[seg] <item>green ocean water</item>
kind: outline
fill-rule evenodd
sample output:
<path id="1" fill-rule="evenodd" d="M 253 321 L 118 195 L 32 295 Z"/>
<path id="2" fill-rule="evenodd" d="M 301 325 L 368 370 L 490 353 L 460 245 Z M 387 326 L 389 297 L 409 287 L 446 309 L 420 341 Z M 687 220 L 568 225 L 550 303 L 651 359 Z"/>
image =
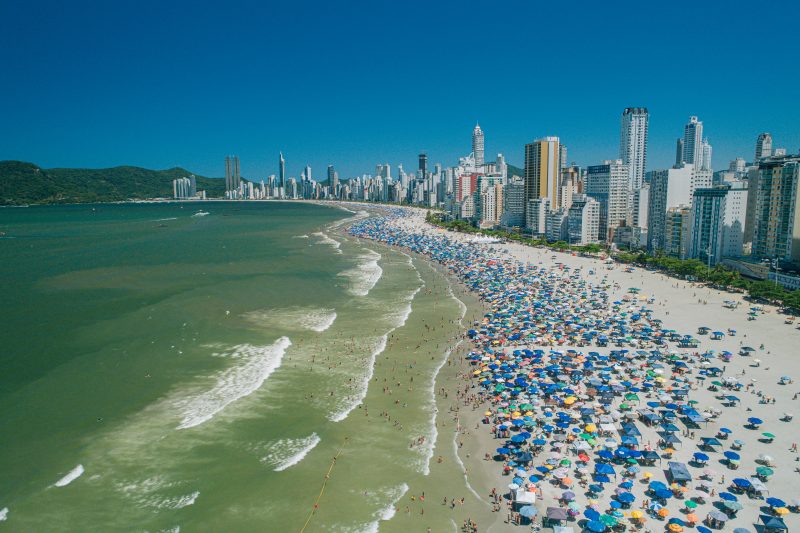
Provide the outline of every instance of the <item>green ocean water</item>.
<path id="1" fill-rule="evenodd" d="M 359 215 L 337 209 L 297 203 L 150 204 L 43 207 L 0 210 L 0 273 L 3 284 L 0 311 L 0 436 L 0 531 L 300 531 L 317 497 L 335 454 L 340 453 L 307 531 L 367 531 L 404 529 L 394 511 L 410 487 L 464 485 L 459 474 L 440 479 L 431 470 L 436 443 L 434 382 L 465 309 L 444 278 L 428 265 L 399 251 L 344 237 L 336 229 Z M 454 521 L 433 515 L 430 520 L 449 529 Z"/>

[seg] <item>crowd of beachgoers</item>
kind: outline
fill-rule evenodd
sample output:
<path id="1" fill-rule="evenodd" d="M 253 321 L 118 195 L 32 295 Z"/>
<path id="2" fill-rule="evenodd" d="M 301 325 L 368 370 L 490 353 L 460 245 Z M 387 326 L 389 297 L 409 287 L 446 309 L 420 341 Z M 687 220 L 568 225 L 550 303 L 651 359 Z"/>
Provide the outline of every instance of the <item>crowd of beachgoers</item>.
<path id="1" fill-rule="evenodd" d="M 509 528 L 552 528 L 556 531 L 695 531 L 788 531 L 800 508 L 797 445 L 800 436 L 792 427 L 788 403 L 797 398 L 788 366 L 775 385 L 749 377 L 763 369 L 764 346 L 745 346 L 754 340 L 730 327 L 715 329 L 699 324 L 691 332 L 668 329 L 669 306 L 645 286 L 612 280 L 605 266 L 611 259 L 577 263 L 543 251 L 539 261 L 525 260 L 494 243 L 428 226 L 415 210 L 384 208 L 379 216 L 357 221 L 348 230 L 351 235 L 398 247 L 440 264 L 480 298 L 486 314 L 465 333 L 470 342 L 464 377 L 470 385 L 461 396 L 463 405 L 481 412 L 479 425 L 493 444 L 482 452 L 482 460 L 493 462 L 503 485 L 485 496 Z M 715 341 L 735 349 L 708 349 L 708 344 Z M 633 266 L 608 267 L 635 272 Z"/>

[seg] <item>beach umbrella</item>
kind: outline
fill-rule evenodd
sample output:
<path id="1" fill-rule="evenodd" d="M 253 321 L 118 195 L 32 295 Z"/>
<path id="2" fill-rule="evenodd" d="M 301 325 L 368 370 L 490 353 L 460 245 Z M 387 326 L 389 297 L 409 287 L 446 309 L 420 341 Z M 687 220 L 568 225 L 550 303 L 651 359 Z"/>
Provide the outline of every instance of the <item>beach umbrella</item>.
<path id="1" fill-rule="evenodd" d="M 606 530 L 607 526 L 602 522 L 598 520 L 592 520 L 586 523 L 586 529 L 595 533 L 602 533 Z"/>
<path id="2" fill-rule="evenodd" d="M 584 515 L 587 519 L 592 520 L 599 520 L 600 514 L 598 511 L 590 508 L 585 511 L 584 510 Z"/>
<path id="3" fill-rule="evenodd" d="M 765 500 L 767 504 L 771 507 L 785 507 L 786 503 L 782 500 L 778 498 L 774 497 L 770 497 Z"/>
<path id="4" fill-rule="evenodd" d="M 519 514 L 524 517 L 530 519 L 534 518 L 538 512 L 534 506 L 528 505 L 521 508 L 520 507 Z"/>
<path id="5" fill-rule="evenodd" d="M 777 437 L 773 434 L 768 432 L 764 432 L 763 434 L 762 432 L 762 436 L 770 440 L 771 440 Z"/>
<path id="6" fill-rule="evenodd" d="M 725 522 L 728 520 L 728 516 L 720 511 L 715 510 L 709 513 L 709 517 L 716 521 Z"/>
<path id="7" fill-rule="evenodd" d="M 700 533 L 713 533 L 712 530 L 704 526 L 697 526 L 697 532 Z"/>
<path id="8" fill-rule="evenodd" d="M 699 462 L 705 462 L 709 460 L 709 456 L 705 454 L 700 452 L 697 452 L 693 454 L 694 459 Z"/>
<path id="9" fill-rule="evenodd" d="M 785 507 L 778 507 L 773 509 L 773 513 L 774 512 L 779 515 L 782 516 L 789 513 L 789 510 Z"/>
<path id="10" fill-rule="evenodd" d="M 699 521 L 699 517 L 694 513 L 690 513 L 685 516 L 686 521 L 690 524 L 693 525 Z"/>
<path id="11" fill-rule="evenodd" d="M 695 501 L 691 500 L 687 500 L 685 503 L 685 507 L 689 509 L 693 509 L 697 508 L 698 504 Z"/>
<path id="12" fill-rule="evenodd" d="M 752 485 L 750 481 L 746 479 L 740 478 L 734 478 L 732 482 L 736 487 L 743 488 L 747 488 L 751 486 Z"/>
<path id="13" fill-rule="evenodd" d="M 605 514 L 601 516 L 599 520 L 604 524 L 609 527 L 612 527 L 616 525 L 618 521 L 616 517 L 606 514 Z"/>
<path id="14" fill-rule="evenodd" d="M 774 470 L 772 468 L 765 466 L 761 466 L 756 468 L 756 472 L 758 476 L 767 477 L 768 477 L 774 474 Z"/>
<path id="15" fill-rule="evenodd" d="M 735 452 L 731 451 L 726 451 L 722 454 L 728 459 L 734 461 L 739 461 L 740 459 L 740 455 Z"/>
<path id="16" fill-rule="evenodd" d="M 621 494 L 616 498 L 621 502 L 627 504 L 629 504 L 634 502 L 636 498 L 632 493 L 628 492 L 625 492 Z"/>
<path id="17" fill-rule="evenodd" d="M 726 492 L 720 492 L 718 497 L 724 501 L 738 501 L 738 497 L 730 493 Z"/>
<path id="18" fill-rule="evenodd" d="M 734 512 L 736 512 L 740 511 L 744 507 L 738 502 L 729 501 L 724 503 L 724 506 L 728 509 Z"/>
<path id="19" fill-rule="evenodd" d="M 668 516 L 669 512 L 669 511 L 667 508 L 663 507 L 657 511 L 658 516 L 663 517 L 661 518 Z"/>
<path id="20" fill-rule="evenodd" d="M 764 422 L 760 419 L 755 417 L 751 417 L 747 419 L 747 420 L 750 425 L 755 426 L 761 425 Z"/>
<path id="21" fill-rule="evenodd" d="M 733 531 L 733 533 L 750 533 L 750 531 L 748 529 L 744 528 L 735 528 Z"/>

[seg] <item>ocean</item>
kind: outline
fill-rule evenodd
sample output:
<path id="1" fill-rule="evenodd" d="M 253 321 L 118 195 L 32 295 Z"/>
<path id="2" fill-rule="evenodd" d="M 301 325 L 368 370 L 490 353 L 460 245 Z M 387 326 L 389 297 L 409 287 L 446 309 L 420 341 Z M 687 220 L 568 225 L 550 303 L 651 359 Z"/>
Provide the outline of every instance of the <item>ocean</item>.
<path id="1" fill-rule="evenodd" d="M 2 276 L 0 404 L 0 530 L 33 531 L 297 531 L 388 531 L 404 529 L 396 517 L 409 491 L 435 486 L 466 490 L 458 466 L 431 475 L 435 457 L 456 446 L 451 427 L 444 440 L 437 417 L 436 379 L 465 324 L 467 308 L 445 276 L 426 262 L 397 250 L 345 236 L 341 228 L 368 213 L 302 203 L 207 202 L 61 206 L 0 209 L 0 272 Z M 434 531 L 453 528 L 454 521 L 429 514 Z"/>

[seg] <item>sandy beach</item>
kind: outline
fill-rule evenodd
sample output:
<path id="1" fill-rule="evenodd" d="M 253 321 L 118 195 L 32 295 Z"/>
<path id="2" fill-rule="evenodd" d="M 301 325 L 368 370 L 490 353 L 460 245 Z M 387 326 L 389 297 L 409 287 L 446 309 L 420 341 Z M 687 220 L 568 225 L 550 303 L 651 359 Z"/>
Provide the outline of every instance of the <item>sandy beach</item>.
<path id="1" fill-rule="evenodd" d="M 403 209 L 409 216 L 391 217 L 384 224 L 405 234 L 428 238 L 443 238 L 478 249 L 486 258 L 540 267 L 546 272 L 569 272 L 594 285 L 606 286 L 608 301 L 649 308 L 649 319 L 662 321 L 663 327 L 698 340 L 697 347 L 681 348 L 675 343 L 649 348 L 684 355 L 690 369 L 683 375 L 692 404 L 699 412 L 719 414 L 690 428 L 676 421 L 678 440 L 669 459 L 658 445 L 664 434 L 658 423 L 651 427 L 636 420 L 638 450 L 653 449 L 663 456 L 650 467 L 636 467 L 637 473 L 627 476 L 634 501 L 615 511 L 621 524 L 644 531 L 678 530 L 678 524 L 667 525 L 669 519 L 678 517 L 689 528 L 688 514 L 702 528 L 709 513 L 724 510 L 731 511 L 717 529 L 732 532 L 735 528 L 763 531 L 760 516 L 777 516 L 767 501 L 739 493 L 733 496 L 742 507 L 737 513 L 723 507 L 718 493 L 731 494 L 734 478 L 752 479 L 763 462 L 758 459 L 767 454 L 773 473 L 763 477 L 769 496 L 784 500 L 787 506 L 800 495 L 796 487 L 800 479 L 798 455 L 792 448 L 800 438 L 792 422 L 784 421 L 784 413 L 795 413 L 797 383 L 781 384 L 781 377 L 798 375 L 793 346 L 800 338 L 800 332 L 772 307 L 764 306 L 755 319 L 747 319 L 751 306 L 741 295 L 714 290 L 657 273 L 585 257 L 511 243 L 475 244 L 474 236 L 449 232 L 425 223 L 425 210 Z M 616 475 L 602 492 L 595 494 L 577 483 L 568 487 L 546 474 L 525 485 L 537 494 L 533 521 L 521 520 L 509 498 L 514 473 L 504 474 L 504 461 L 494 452 L 509 440 L 491 433 L 498 411 L 487 395 L 477 396 L 474 361 L 462 360 L 465 349 L 476 350 L 475 344 L 450 354 L 456 370 L 442 373 L 437 380 L 439 413 L 450 412 L 446 422 L 457 422 L 456 445 L 451 440 L 454 431 L 439 433 L 434 454 L 453 449 L 463 467 L 464 482 L 474 492 L 461 509 L 477 524 L 477 531 L 522 531 L 540 528 L 549 507 L 567 508 L 564 493 L 569 490 L 577 516 L 562 525 L 581 531 L 589 523 L 583 512 L 590 505 L 603 514 L 622 491 L 613 489 L 624 479 Z M 664 518 L 642 504 L 655 502 L 647 483 L 658 480 L 670 485 L 666 470 L 668 461 L 683 463 L 693 479 L 662 502 Z M 576 478 L 577 453 L 559 444 L 548 436 L 547 445 L 538 448 L 527 468 L 527 475 L 539 473 L 534 469 L 553 457 L 570 459 L 569 477 Z M 605 356 L 620 346 L 578 345 L 566 343 L 556 346 L 559 351 L 593 352 Z M 642 390 L 631 410 L 647 409 L 646 402 L 658 401 L 658 393 Z M 741 383 L 741 391 L 709 390 L 711 381 Z M 605 438 L 585 452 L 592 458 L 583 465 L 591 471 L 596 466 L 595 454 L 604 449 Z M 714 451 L 700 450 L 700 439 L 727 436 Z M 503 351 L 549 349 L 541 343 L 525 344 L 514 342 Z M 723 455 L 737 440 L 738 467 L 734 470 Z M 790 512 L 781 516 L 790 531 L 798 525 L 798 514 Z M 720 376 L 698 376 L 699 369 L 721 368 Z M 616 412 L 623 400 L 618 395 L 606 409 Z M 693 461 L 698 451 L 709 456 L 704 466 Z M 454 529 L 463 530 L 462 512 L 451 522 Z M 730 394 L 740 399 L 727 408 L 722 398 Z M 429 505 L 448 507 L 437 493 Z M 737 355 L 744 345 L 755 349 L 748 357 Z M 711 350 L 715 352 L 700 366 L 698 356 Z M 383 523 L 381 529 L 396 530 L 394 520 Z M 726 350 L 733 354 L 727 362 L 716 356 Z M 635 510 L 644 514 L 644 521 L 631 519 Z M 746 421 L 755 416 L 763 421 L 755 427 Z M 425 532 L 424 518 L 412 527 Z M 775 435 L 768 443 L 761 434 L 766 431 Z M 700 326 L 709 327 L 709 334 L 698 334 Z M 711 332 L 724 332 L 718 340 L 712 339 Z M 618 475 L 626 463 L 618 464 L 613 464 Z M 723 303 L 732 301 L 739 305 L 732 309 Z M 618 419 L 613 421 L 615 431 L 621 427 Z M 614 431 L 607 438 L 620 440 Z M 488 408 L 493 416 L 484 417 Z M 731 433 L 719 433 L 723 427 Z"/>

